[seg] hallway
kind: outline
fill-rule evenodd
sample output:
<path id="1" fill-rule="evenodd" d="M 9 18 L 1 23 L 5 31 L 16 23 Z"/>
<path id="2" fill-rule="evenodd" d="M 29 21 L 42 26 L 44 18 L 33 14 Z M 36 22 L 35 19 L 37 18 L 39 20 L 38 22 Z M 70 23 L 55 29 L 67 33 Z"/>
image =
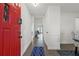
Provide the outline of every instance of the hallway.
<path id="1" fill-rule="evenodd" d="M 44 45 L 43 36 L 44 35 L 40 34 L 39 33 L 38 38 L 36 37 L 35 36 L 31 44 L 28 48 L 26 52 L 25 51 L 24 56 L 28 55 L 28 56 L 31 55 L 33 48 L 38 47 L 39 48 L 40 47 L 44 48 Z M 44 52 L 45 54 L 45 51 Z M 29 54 L 29 53 L 30 53 L 31 54 Z"/>
<path id="2" fill-rule="evenodd" d="M 73 34 L 75 30 L 74 27 L 75 29 L 75 23 L 76 25 L 75 20 L 78 16 L 79 18 L 79 4 L 68 4 L 70 3 L 66 4 L 54 4 L 50 3 L 52 4 L 38 4 L 38 6 L 36 7 L 30 4 L 26 4 L 27 6 L 28 11 L 29 9 L 31 16 L 32 14 L 32 21 L 30 21 L 32 24 L 32 41 L 31 42 L 31 38 L 30 39 L 29 41 L 27 37 L 27 43 L 28 41 L 32 43 L 28 43 L 28 46 L 26 44 L 25 47 L 27 46 L 28 47 L 27 50 L 26 51 L 24 50 L 25 51 L 24 56 L 28 55 L 28 52 L 30 56 L 34 47 L 44 47 L 45 55 L 46 56 L 58 56 L 65 52 L 68 56 L 69 55 L 73 55 L 74 54 L 75 47 L 73 42 L 73 38 L 72 34 Z M 35 34 L 34 32 L 38 30 L 39 29 L 37 28 L 42 26 L 43 28 L 43 34 L 38 35 L 39 38 L 33 38 Z M 27 44 L 25 41 L 26 41 L 25 39 L 24 43 Z M 31 26 L 30 23 L 29 25 Z M 44 37 L 41 36 L 43 35 Z M 66 53 L 71 53 L 69 54 Z M 66 54 L 63 54 L 63 56 L 64 55 Z M 26 35 L 28 35 L 27 33 Z M 31 36 L 29 36 L 30 38 Z M 43 37 L 43 41 L 42 39 Z M 63 52 L 61 53 L 59 52 Z M 65 51 L 66 50 L 68 51 Z M 73 51 L 73 54 L 72 53 Z"/>
<path id="3" fill-rule="evenodd" d="M 44 47 L 44 41 L 43 43 L 44 38 L 43 40 L 43 34 L 39 34 L 37 39 L 36 36 L 34 40 L 32 43 L 33 43 L 33 47 Z"/>
<path id="4" fill-rule="evenodd" d="M 79 4 L 75 4 L 71 3 L 73 4 L 68 3 L 66 4 L 58 3 L 52 4 L 54 3 L 43 3 L 37 4 L 39 3 L 34 4 L 30 3 L 1 3 L 0 6 L 0 11 L 1 9 L 0 14 L 0 48 L 1 46 L 0 52 L 0 56 L 60 56 L 58 55 L 62 56 L 66 56 L 65 55 L 69 56 L 72 55 L 70 56 L 78 55 L 79 51 L 78 46 L 79 48 Z"/>
<path id="5" fill-rule="evenodd" d="M 34 41 L 31 43 L 33 43 L 32 56 L 44 56 L 45 54 L 44 48 L 43 35 L 42 33 L 38 34 L 37 33 L 37 37 L 35 37 Z"/>

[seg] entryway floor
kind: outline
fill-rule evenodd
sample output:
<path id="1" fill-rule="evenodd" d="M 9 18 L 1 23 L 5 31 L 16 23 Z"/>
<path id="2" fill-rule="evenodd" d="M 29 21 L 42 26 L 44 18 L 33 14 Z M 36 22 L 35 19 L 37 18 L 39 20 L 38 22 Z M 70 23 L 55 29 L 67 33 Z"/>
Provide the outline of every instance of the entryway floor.
<path id="1" fill-rule="evenodd" d="M 69 50 L 67 51 L 71 50 L 69 51 L 74 50 L 74 45 L 72 44 L 61 44 L 61 50 Z M 58 50 L 48 50 L 44 49 L 46 50 L 45 56 L 60 56 L 60 54 L 56 51 Z M 27 52 L 26 50 L 23 56 L 31 56 L 32 48 L 31 50 L 32 47 L 32 43 L 27 50 Z M 43 47 L 46 48 L 46 46 Z M 78 50 L 79 52 L 79 49 Z"/>

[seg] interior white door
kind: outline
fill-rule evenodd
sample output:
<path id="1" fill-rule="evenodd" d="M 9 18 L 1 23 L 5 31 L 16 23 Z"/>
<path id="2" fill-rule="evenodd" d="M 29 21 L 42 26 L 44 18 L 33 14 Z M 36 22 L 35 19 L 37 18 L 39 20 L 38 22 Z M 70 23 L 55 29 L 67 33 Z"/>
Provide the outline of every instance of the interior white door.
<path id="1" fill-rule="evenodd" d="M 47 12 L 43 21 L 44 35 L 44 39 L 46 44 L 47 44 L 48 49 L 57 49 L 55 50 L 60 49 L 60 10 L 59 6 L 52 6 L 48 7 L 48 8 Z"/>

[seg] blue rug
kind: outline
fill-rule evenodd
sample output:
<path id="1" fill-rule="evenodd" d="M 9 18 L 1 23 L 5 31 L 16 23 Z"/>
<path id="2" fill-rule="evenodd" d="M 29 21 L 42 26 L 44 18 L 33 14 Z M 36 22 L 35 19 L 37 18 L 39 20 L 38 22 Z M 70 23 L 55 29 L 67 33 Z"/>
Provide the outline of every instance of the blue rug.
<path id="1" fill-rule="evenodd" d="M 74 51 L 64 50 L 59 50 L 57 51 L 60 55 L 61 56 L 75 56 L 75 52 Z M 77 56 L 79 56 L 79 50 L 76 55 Z"/>
<path id="2" fill-rule="evenodd" d="M 44 49 L 43 47 L 34 47 L 32 51 L 32 54 L 30 55 L 35 56 L 45 56 Z"/>

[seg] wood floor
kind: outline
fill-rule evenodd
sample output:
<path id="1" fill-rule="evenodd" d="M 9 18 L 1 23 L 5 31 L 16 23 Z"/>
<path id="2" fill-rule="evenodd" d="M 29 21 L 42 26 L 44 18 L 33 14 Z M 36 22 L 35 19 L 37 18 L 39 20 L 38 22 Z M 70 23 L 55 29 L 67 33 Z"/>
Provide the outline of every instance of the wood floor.
<path id="1" fill-rule="evenodd" d="M 60 46 L 62 51 L 63 50 L 74 50 L 75 48 L 76 47 L 72 44 L 62 44 Z"/>
<path id="2" fill-rule="evenodd" d="M 45 52 L 45 56 L 60 56 L 58 52 L 56 51 L 58 50 L 47 50 L 47 48 L 48 47 L 44 46 Z M 61 44 L 60 47 L 61 45 L 61 50 L 74 50 L 74 45 L 72 44 Z M 23 56 L 31 56 L 32 48 L 32 44 L 30 44 L 30 45 L 27 50 L 27 52 L 26 50 Z"/>
<path id="3" fill-rule="evenodd" d="M 36 46 L 40 46 L 40 45 L 44 47 L 45 55 L 46 56 L 60 56 L 58 52 L 56 51 L 58 50 L 48 50 L 47 46 L 44 41 L 43 43 L 42 41 L 37 39 L 38 38 L 34 38 L 33 40 L 33 44 L 31 41 L 31 43 L 23 55 L 24 56 L 31 56 L 32 50 L 33 47 Z M 75 48 L 73 44 L 61 44 L 60 47 L 61 49 L 59 50 L 74 50 Z M 38 42 L 38 43 L 37 44 L 37 42 Z M 42 43 L 41 44 L 41 42 L 42 42 Z"/>
<path id="4" fill-rule="evenodd" d="M 24 56 L 31 56 L 32 48 L 32 43 L 31 43 L 23 55 Z"/>

